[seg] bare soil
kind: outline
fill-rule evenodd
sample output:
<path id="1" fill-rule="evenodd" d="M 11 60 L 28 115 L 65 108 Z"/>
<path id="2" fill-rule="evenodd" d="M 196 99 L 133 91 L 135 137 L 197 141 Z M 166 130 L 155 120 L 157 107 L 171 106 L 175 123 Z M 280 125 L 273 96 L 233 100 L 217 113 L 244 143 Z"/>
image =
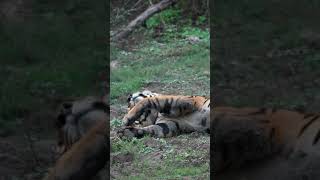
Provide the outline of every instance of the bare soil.
<path id="1" fill-rule="evenodd" d="M 53 126 L 50 128 L 48 128 L 53 120 L 52 113 L 48 113 L 46 118 L 42 118 L 43 123 L 35 125 L 34 124 L 33 120 L 38 118 L 30 114 L 31 121 L 30 119 L 25 121 L 23 126 L 20 126 L 15 129 L 14 135 L 9 136 L 0 138 L 0 174 L 3 179 L 4 180 L 20 179 L 31 180 L 41 179 L 47 171 L 47 168 L 51 166 L 55 161 L 56 154 L 54 152 L 54 148 L 56 144 L 55 132 Z"/>

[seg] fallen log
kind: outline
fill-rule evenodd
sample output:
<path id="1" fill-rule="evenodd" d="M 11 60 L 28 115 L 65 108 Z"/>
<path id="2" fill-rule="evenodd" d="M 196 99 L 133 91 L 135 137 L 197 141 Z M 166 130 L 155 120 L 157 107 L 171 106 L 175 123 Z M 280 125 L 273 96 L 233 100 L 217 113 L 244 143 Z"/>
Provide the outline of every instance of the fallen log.
<path id="1" fill-rule="evenodd" d="M 124 28 L 114 35 L 111 40 L 114 41 L 120 40 L 125 38 L 137 27 L 141 25 L 149 18 L 155 14 L 169 7 L 177 2 L 179 0 L 163 0 L 158 3 L 151 6 L 136 18 L 132 21 Z"/>

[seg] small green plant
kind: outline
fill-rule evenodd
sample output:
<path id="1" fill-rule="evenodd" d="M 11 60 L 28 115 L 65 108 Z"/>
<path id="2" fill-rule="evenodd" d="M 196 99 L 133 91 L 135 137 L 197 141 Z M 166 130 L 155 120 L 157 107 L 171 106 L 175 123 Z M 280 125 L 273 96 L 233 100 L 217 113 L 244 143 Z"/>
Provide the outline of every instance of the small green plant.
<path id="1" fill-rule="evenodd" d="M 180 16 L 181 10 L 172 8 L 163 11 L 158 14 L 157 14 L 150 18 L 146 21 L 147 28 L 153 28 L 158 26 L 162 23 L 172 23 Z"/>
<path id="2" fill-rule="evenodd" d="M 185 36 L 184 37 L 193 36 L 200 37 L 198 38 L 208 40 L 210 39 L 210 35 L 209 31 L 200 29 L 201 28 L 191 27 L 184 27 L 182 30 L 181 35 Z"/>
<path id="3" fill-rule="evenodd" d="M 199 16 L 197 20 L 197 24 L 202 25 L 202 24 L 206 24 L 207 22 L 207 18 L 204 16 Z"/>
<path id="4" fill-rule="evenodd" d="M 120 127 L 124 124 L 123 123 L 120 119 L 113 119 L 112 121 L 111 119 L 110 125 L 111 123 L 111 127 L 115 128 L 116 127 Z"/>
<path id="5" fill-rule="evenodd" d="M 155 151 L 155 149 L 151 147 L 147 146 L 143 147 L 145 148 L 141 148 L 143 149 L 138 152 L 141 153 L 146 153 L 144 154 L 150 153 Z"/>
<path id="6" fill-rule="evenodd" d="M 144 139 L 149 138 L 151 137 L 145 137 L 141 139 L 134 138 L 128 139 L 119 139 L 112 142 L 112 149 L 114 152 L 123 153 L 129 152 L 140 153 L 145 153 L 150 152 L 153 150 L 149 148 L 144 144 Z"/>

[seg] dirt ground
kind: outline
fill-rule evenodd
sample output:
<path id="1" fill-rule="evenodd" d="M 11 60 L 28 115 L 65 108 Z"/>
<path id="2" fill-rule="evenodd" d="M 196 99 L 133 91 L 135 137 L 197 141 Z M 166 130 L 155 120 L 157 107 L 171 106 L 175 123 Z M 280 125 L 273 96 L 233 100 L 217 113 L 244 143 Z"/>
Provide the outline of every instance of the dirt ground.
<path id="1" fill-rule="evenodd" d="M 41 179 L 47 169 L 55 160 L 55 155 L 53 152 L 53 148 L 56 144 L 55 135 L 53 124 L 55 117 L 57 103 L 53 100 L 50 105 L 40 108 L 35 106 L 33 112 L 20 112 L 18 122 L 14 128 L 14 132 L 0 137 L 0 180 L 32 180 Z M 12 22 L 24 22 L 31 13 L 31 6 L 30 8 L 31 1 L 27 0 L 15 0 L 11 1 L 5 0 L 0 3 L 0 10 L 1 20 Z M 59 97 L 55 100 L 59 101 Z"/>
<path id="2" fill-rule="evenodd" d="M 58 156 L 55 152 L 55 148 L 57 144 L 56 130 L 54 127 L 54 123 L 57 111 L 56 111 L 58 104 L 49 109 L 44 108 L 41 112 L 36 112 L 28 114 L 21 124 L 16 129 L 15 134 L 7 137 L 0 137 L 0 180 L 39 180 L 43 178 L 47 172 L 54 164 Z M 106 169 L 99 174 L 106 179 Z"/>
<path id="3" fill-rule="evenodd" d="M 64 43 L 54 37 L 61 36 L 68 32 L 71 23 L 68 23 L 64 26 L 62 22 L 71 16 L 64 16 L 59 22 L 54 24 L 63 28 L 66 32 L 54 29 L 52 25 L 44 27 L 42 23 L 46 22 L 45 16 L 56 17 L 63 15 L 66 3 L 72 6 L 81 2 L 77 1 L 60 2 L 46 1 L 20 0 L 4 0 L 0 2 L 1 36 L 1 47 L 8 47 L 10 56 L 3 48 L 1 55 L 1 76 L 5 82 L 1 90 L 1 108 L 9 106 L 10 108 L 1 111 L 1 120 L 5 127 L 1 126 L 0 151 L 0 180 L 37 180 L 42 178 L 47 171 L 55 162 L 54 146 L 56 145 L 56 132 L 54 128 L 54 123 L 58 106 L 61 102 L 75 96 L 82 96 L 98 94 L 102 91 L 100 84 L 106 77 L 106 73 L 93 70 L 94 71 L 92 76 L 86 71 L 78 70 L 73 64 L 80 64 L 79 58 L 69 58 L 76 60 L 76 63 L 68 60 L 65 55 L 74 55 L 84 47 L 88 50 L 88 59 L 84 58 L 84 62 L 88 62 L 92 58 L 92 52 L 99 52 L 97 44 L 97 40 L 106 36 L 104 34 L 100 36 L 96 35 L 94 40 L 88 38 L 85 44 L 91 44 L 86 47 L 77 43 L 72 43 L 73 54 L 66 47 L 61 52 L 59 49 Z M 65 77 L 73 83 L 51 83 L 56 80 L 60 81 L 59 74 L 65 72 L 75 75 L 75 78 L 68 75 Z M 87 78 L 81 78 L 80 86 L 77 87 L 75 82 L 78 76 L 75 72 L 79 72 Z M 60 67 L 66 67 L 57 59 L 62 59 L 73 67 L 65 69 Z M 42 29 L 40 34 L 38 31 L 36 37 L 32 34 L 29 28 Z M 56 57 L 50 66 L 53 70 L 48 70 L 47 65 L 43 66 L 41 65 L 51 62 L 49 57 Z M 98 16 L 95 16 L 95 20 L 90 21 L 90 32 L 98 31 L 98 26 L 92 29 L 92 22 L 96 20 Z M 83 15 L 76 18 L 86 20 L 91 15 Z M 85 93 L 77 93 L 75 89 L 82 89 L 82 88 L 91 90 L 85 90 Z M 24 27 L 16 35 L 15 33 L 15 27 Z M 100 57 L 96 56 L 100 60 L 104 61 L 104 48 Z M 41 56 L 37 62 L 32 60 L 36 60 L 43 51 L 48 57 Z M 69 38 L 64 38 L 69 43 L 76 39 Z M 77 33 L 84 31 L 88 33 L 85 29 L 78 28 Z M 46 91 L 46 84 L 50 84 L 54 86 L 48 87 L 49 91 Z M 43 32 L 49 32 L 50 35 L 41 36 Z M 57 43 L 49 44 L 51 38 Z M 43 50 L 39 50 L 39 47 L 44 47 L 49 51 Z M 92 10 L 88 8 L 88 11 L 97 12 L 96 9 Z M 44 81 L 38 80 L 44 76 Z M 79 39 L 84 42 L 85 37 Z M 5 70 L 12 69 L 12 73 Z M 36 72 L 40 69 L 45 72 Z M 16 125 L 11 127 L 11 122 Z M 105 28 L 101 24 L 101 30 Z M 5 43 L 7 39 L 9 46 Z M 85 55 L 80 55 L 80 57 L 85 57 Z M 89 85 L 84 85 L 87 81 Z M 26 102 L 27 106 L 22 104 Z M 57 90 L 60 86 L 61 90 Z M 94 87 L 98 87 L 94 91 Z"/>
<path id="4" fill-rule="evenodd" d="M 32 180 L 41 179 L 46 172 L 48 167 L 54 163 L 55 159 L 54 147 L 56 143 L 55 131 L 53 127 L 54 117 L 54 112 L 42 112 L 41 115 L 38 113 L 28 115 L 29 117 L 24 120 L 23 124 L 16 128 L 16 131 L 14 135 L 6 137 L 2 137 L 0 140 L 0 170 L 1 180 L 9 180 L 18 179 Z"/>
<path id="5" fill-rule="evenodd" d="M 289 109 L 298 109 L 310 112 L 319 112 L 320 102 L 319 56 L 320 52 L 320 37 L 318 24 L 310 14 L 315 9 L 309 9 L 300 8 L 286 1 L 278 4 L 278 8 L 283 8 L 288 10 L 286 15 L 282 14 L 278 9 L 274 9 L 271 2 L 261 1 L 261 6 L 259 3 L 250 5 L 260 7 L 265 3 L 264 10 L 254 15 L 248 15 L 242 11 L 236 11 L 236 7 L 240 9 L 241 5 L 245 6 L 244 1 L 236 5 L 226 3 L 226 7 L 234 10 L 236 12 L 226 15 L 221 12 L 217 12 L 216 18 L 223 18 L 223 23 L 215 23 L 212 28 L 214 29 L 212 44 L 214 52 L 212 55 L 213 62 L 212 76 L 213 82 L 212 86 L 215 96 L 216 105 L 251 106 L 266 107 L 279 107 Z M 287 9 L 292 6 L 296 8 Z"/>

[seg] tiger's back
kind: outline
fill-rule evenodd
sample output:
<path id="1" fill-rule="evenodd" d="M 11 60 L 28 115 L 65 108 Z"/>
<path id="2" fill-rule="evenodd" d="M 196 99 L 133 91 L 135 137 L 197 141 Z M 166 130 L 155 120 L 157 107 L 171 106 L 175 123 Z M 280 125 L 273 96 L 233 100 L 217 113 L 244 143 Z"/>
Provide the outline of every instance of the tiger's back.
<path id="1" fill-rule="evenodd" d="M 124 118 L 124 124 L 131 127 L 125 129 L 130 136 L 142 137 L 145 134 L 149 134 L 158 137 L 168 137 L 183 133 L 187 133 L 196 131 L 203 132 L 209 132 L 210 128 L 210 99 L 200 96 L 178 96 L 154 94 L 145 95 L 143 93 L 135 93 L 128 98 L 129 113 Z M 142 125 L 142 129 L 136 126 L 137 123 Z M 131 126 L 135 124 L 135 128 Z M 147 121 L 149 123 L 143 123 Z M 138 99 L 138 101 L 134 100 Z M 134 106 L 130 105 L 134 104 Z"/>
<path id="2" fill-rule="evenodd" d="M 244 108 L 222 107 L 215 107 L 213 110 L 213 124 L 212 124 L 215 140 L 215 145 L 213 148 L 215 156 L 216 170 L 221 171 L 226 168 L 234 166 L 238 167 L 247 162 L 254 161 L 268 157 L 274 154 L 279 154 L 284 157 L 292 159 L 299 158 L 306 155 L 313 156 L 319 156 L 320 149 L 319 140 L 320 121 L 318 114 L 307 114 L 294 111 L 273 109 L 259 108 Z M 245 151 L 240 148 L 246 148 Z"/>
<path id="3" fill-rule="evenodd" d="M 130 110 L 124 118 L 125 125 L 129 125 L 125 128 L 134 136 L 139 137 L 145 134 L 149 134 L 159 137 L 169 137 L 177 134 L 198 131 L 208 131 L 211 125 L 214 136 L 212 149 L 213 159 L 213 164 L 215 172 L 221 172 L 227 169 L 241 167 L 246 164 L 254 162 L 262 162 L 267 158 L 276 155 L 293 160 L 303 158 L 304 156 L 313 157 L 320 157 L 320 147 L 319 143 L 320 135 L 320 114 L 308 114 L 300 112 L 281 109 L 256 108 L 216 107 L 210 112 L 210 100 L 200 96 L 169 96 L 156 94 L 158 95 L 141 98 Z M 136 128 L 132 122 L 142 122 L 149 117 L 153 118 L 151 125 Z"/>

